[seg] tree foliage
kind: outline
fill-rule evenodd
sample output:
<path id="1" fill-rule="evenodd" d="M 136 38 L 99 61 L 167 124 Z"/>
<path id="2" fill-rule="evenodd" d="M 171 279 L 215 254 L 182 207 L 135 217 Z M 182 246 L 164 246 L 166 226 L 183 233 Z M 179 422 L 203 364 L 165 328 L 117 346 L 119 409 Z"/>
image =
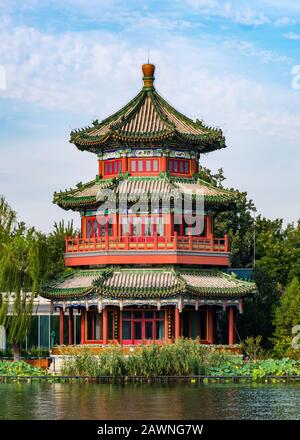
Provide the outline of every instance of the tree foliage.
<path id="1" fill-rule="evenodd" d="M 40 237 L 33 228 L 27 230 L 21 223 L 13 233 L 1 246 L 0 265 L 0 281 L 1 291 L 5 293 L 0 312 L 0 324 L 9 328 L 8 339 L 11 345 L 16 347 L 24 341 L 30 325 L 33 301 L 35 296 L 39 291 L 45 270 L 45 264 L 46 260 L 45 255 L 46 250 L 40 241 Z M 9 301 L 13 297 L 13 304 L 9 315 L 8 312 Z"/>
<path id="2" fill-rule="evenodd" d="M 54 231 L 47 236 L 37 231 L 33 228 L 27 228 L 23 222 L 17 222 L 16 215 L 2 196 L 0 200 L 0 291 L 5 293 L 0 295 L 0 324 L 9 329 L 8 336 L 9 343 L 18 351 L 20 343 L 24 342 L 29 329 L 32 315 L 33 302 L 36 295 L 40 293 L 43 283 L 47 280 L 51 279 L 65 271 L 64 262 L 65 236 L 73 236 L 75 232 L 73 227 L 73 223 L 69 222 L 66 226 L 63 221 L 54 224 Z"/>
<path id="3" fill-rule="evenodd" d="M 292 328 L 300 324 L 300 284 L 299 279 L 295 276 L 286 288 L 280 299 L 279 304 L 275 310 L 274 324 L 275 328 L 274 337 L 273 339 L 275 352 L 279 355 L 285 354 L 287 352 L 291 354 L 292 350 L 291 344 L 292 338 Z"/>
<path id="4" fill-rule="evenodd" d="M 253 201 L 248 199 L 247 193 L 236 190 L 237 196 L 237 204 L 226 211 L 217 213 L 215 217 L 215 236 L 222 236 L 226 233 L 228 234 L 232 259 L 232 267 L 254 267 L 253 276 L 257 286 L 257 292 L 245 300 L 245 307 L 244 314 L 238 317 L 238 330 L 241 338 L 262 336 L 262 342 L 265 347 L 270 347 L 272 342 L 280 337 L 278 320 L 280 315 L 284 315 L 284 309 L 280 299 L 287 285 L 294 279 L 300 280 L 300 221 L 296 224 L 289 224 L 285 227 L 282 219 L 268 219 L 259 215 L 255 217 L 256 209 Z M 220 187 L 224 185 L 224 176 L 222 168 L 215 175 L 207 168 L 200 168 L 199 173 L 200 178 Z M 291 296 L 295 295 L 296 288 L 287 301 L 291 301 Z M 275 329 L 275 339 L 271 337 Z M 300 316 L 296 319 L 300 325 Z M 291 333 L 289 333 L 289 342 L 291 339 Z"/>
<path id="5" fill-rule="evenodd" d="M 64 263 L 65 243 L 65 237 L 73 237 L 79 232 L 74 229 L 73 221 L 69 221 L 66 225 L 63 220 L 58 223 L 54 222 L 54 230 L 46 237 L 47 257 L 47 269 L 45 277 L 48 281 L 56 278 L 66 271 Z"/>

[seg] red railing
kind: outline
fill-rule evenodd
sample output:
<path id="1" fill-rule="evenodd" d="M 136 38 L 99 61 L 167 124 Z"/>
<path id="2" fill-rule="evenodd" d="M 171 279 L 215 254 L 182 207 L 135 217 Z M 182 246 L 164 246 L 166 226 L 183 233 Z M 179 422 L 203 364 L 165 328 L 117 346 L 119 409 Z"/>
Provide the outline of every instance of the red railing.
<path id="1" fill-rule="evenodd" d="M 222 252 L 227 253 L 229 250 L 228 241 L 228 237 L 226 234 L 224 238 L 204 237 L 196 237 L 191 235 L 187 236 L 178 236 L 174 231 L 174 236 L 168 237 L 164 237 L 155 235 L 151 236 L 131 236 L 127 235 L 122 237 L 112 237 L 106 236 L 102 237 L 84 238 L 79 237 L 73 238 L 66 238 L 66 253 L 79 252 L 93 252 L 102 251 L 106 252 L 113 251 L 126 251 L 130 250 L 134 251 L 141 250 L 147 250 L 151 251 L 155 250 L 164 251 L 169 250 L 208 252 Z"/>

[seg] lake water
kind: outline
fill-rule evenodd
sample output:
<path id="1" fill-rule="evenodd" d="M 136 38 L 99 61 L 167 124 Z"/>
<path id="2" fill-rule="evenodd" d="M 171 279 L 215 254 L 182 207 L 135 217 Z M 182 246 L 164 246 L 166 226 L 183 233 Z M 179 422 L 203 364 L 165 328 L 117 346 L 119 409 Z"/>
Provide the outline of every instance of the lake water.
<path id="1" fill-rule="evenodd" d="M 100 384 L 18 383 L 0 383 L 0 419 L 143 419 L 199 419 L 203 420 L 220 419 L 300 419 L 300 384 L 206 384 L 171 384 L 167 385 L 149 384 Z"/>

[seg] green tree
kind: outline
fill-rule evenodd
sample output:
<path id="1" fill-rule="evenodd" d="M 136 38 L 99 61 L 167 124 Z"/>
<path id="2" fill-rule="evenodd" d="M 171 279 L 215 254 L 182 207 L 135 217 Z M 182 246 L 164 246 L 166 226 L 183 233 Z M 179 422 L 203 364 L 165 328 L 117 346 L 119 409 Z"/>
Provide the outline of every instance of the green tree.
<path id="1" fill-rule="evenodd" d="M 269 220 L 258 216 L 256 223 L 256 258 L 257 266 L 264 269 L 272 279 L 282 285 L 286 285 L 289 268 L 287 264 L 285 248 L 286 240 L 286 233 L 283 227 L 283 220 L 281 219 Z"/>
<path id="2" fill-rule="evenodd" d="M 298 278 L 294 277 L 288 285 L 280 299 L 279 303 L 275 310 L 274 319 L 274 323 L 275 329 L 273 343 L 274 341 L 274 350 L 277 355 L 281 356 L 292 351 L 291 345 L 292 337 L 292 328 L 297 325 L 300 325 L 300 283 Z"/>
<path id="3" fill-rule="evenodd" d="M 47 280 L 51 280 L 56 278 L 66 271 L 64 262 L 65 246 L 65 237 L 74 237 L 79 232 L 74 229 L 73 221 L 69 221 L 66 225 L 63 220 L 58 223 L 54 222 L 54 230 L 48 235 L 46 239 L 47 257 L 47 270 L 45 276 Z"/>
<path id="4" fill-rule="evenodd" d="M 10 236 L 13 232 L 14 228 L 16 224 L 16 214 L 8 204 L 3 196 L 1 196 L 0 199 L 0 253 L 1 251 L 1 244 L 5 241 L 7 241 Z"/>
<path id="5" fill-rule="evenodd" d="M 24 341 L 29 329 L 32 313 L 33 302 L 35 295 L 39 292 L 45 272 L 45 267 L 46 259 L 45 254 L 46 250 L 41 239 L 40 235 L 36 233 L 34 229 L 26 230 L 24 224 L 20 224 L 18 228 L 15 232 L 6 242 L 2 244 L 2 250 L 0 256 L 0 286 L 5 295 L 2 301 L 0 312 L 0 324 L 9 329 L 8 334 L 8 341 L 12 346 L 16 360 L 19 356 L 20 352 L 20 344 Z M 9 298 L 13 298 L 12 308 L 9 314 Z"/>
<path id="6" fill-rule="evenodd" d="M 233 267 L 252 267 L 254 254 L 254 249 L 253 245 L 254 241 L 254 213 L 256 209 L 253 201 L 248 199 L 246 192 L 242 192 L 232 189 L 231 190 L 236 192 L 237 197 L 237 201 L 224 211 L 216 211 L 214 226 L 216 236 L 224 236 L 224 234 L 228 234 Z M 218 187 L 223 188 L 223 183 L 225 179 L 222 168 L 218 170 L 216 174 L 213 174 L 208 168 L 200 167 L 198 177 Z"/>
<path id="7" fill-rule="evenodd" d="M 286 237 L 285 246 L 285 264 L 287 268 L 287 274 L 286 281 L 289 282 L 296 276 L 300 281 L 300 219 L 296 226 L 293 224 L 289 224 L 286 229 L 285 233 Z"/>
<path id="8" fill-rule="evenodd" d="M 280 291 L 276 283 L 270 275 L 265 267 L 256 267 L 253 274 L 254 280 L 257 286 L 256 292 L 249 297 L 245 299 L 244 313 L 237 316 L 237 322 L 239 334 L 242 340 L 245 340 L 248 336 L 256 337 L 261 336 L 262 338 L 261 342 L 264 348 L 271 348 L 272 345 L 269 337 L 274 333 L 273 315 L 274 311 L 274 306 L 278 303 L 280 295 Z"/>

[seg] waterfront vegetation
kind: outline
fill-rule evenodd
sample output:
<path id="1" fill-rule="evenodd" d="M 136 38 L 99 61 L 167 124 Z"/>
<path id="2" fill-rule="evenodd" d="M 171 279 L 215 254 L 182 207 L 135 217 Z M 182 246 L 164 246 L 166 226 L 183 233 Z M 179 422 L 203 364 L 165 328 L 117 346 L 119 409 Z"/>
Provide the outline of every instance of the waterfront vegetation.
<path id="1" fill-rule="evenodd" d="M 300 377 L 300 360 L 285 358 L 281 359 L 259 358 L 244 360 L 242 356 L 234 355 L 201 345 L 198 340 L 181 339 L 173 344 L 153 344 L 141 346 L 134 350 L 126 353 L 121 346 L 106 347 L 100 354 L 94 354 L 86 348 L 73 349 L 64 360 L 60 374 L 56 376 L 48 373 L 47 370 L 33 367 L 22 361 L 14 362 L 6 360 L 0 361 L 0 377 L 43 377 L 51 381 L 69 377 L 94 378 L 114 378 L 126 381 L 130 377 L 145 379 L 171 377 L 181 377 L 202 376 L 207 377 L 213 380 L 231 378 L 239 379 L 246 378 L 252 381 L 261 381 L 271 376 L 276 382 L 276 378 Z"/>
<path id="2" fill-rule="evenodd" d="M 110 376 L 119 377 L 136 376 L 140 377 L 175 376 L 191 376 L 195 375 L 208 376 L 236 377 L 249 376 L 253 381 L 260 380 L 268 376 L 300 376 L 300 361 L 284 358 L 279 360 L 269 359 L 243 361 L 242 357 L 222 352 L 216 351 L 199 344 L 197 340 L 181 340 L 173 344 L 164 344 L 160 345 L 154 344 L 143 346 L 128 355 L 124 354 L 120 346 L 106 349 L 99 355 L 92 355 L 88 351 L 77 354 L 65 360 L 62 369 L 62 374 L 69 376 L 82 376 L 93 377 Z"/>

